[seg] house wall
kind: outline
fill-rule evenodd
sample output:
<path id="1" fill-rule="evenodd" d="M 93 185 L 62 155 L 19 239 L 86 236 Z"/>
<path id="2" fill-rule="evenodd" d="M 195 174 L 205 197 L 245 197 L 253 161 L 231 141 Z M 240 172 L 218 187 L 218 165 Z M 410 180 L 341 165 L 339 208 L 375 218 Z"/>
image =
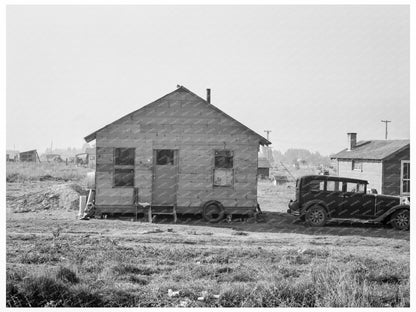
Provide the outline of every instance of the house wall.
<path id="1" fill-rule="evenodd" d="M 135 186 L 139 188 L 139 202 L 151 202 L 152 196 L 152 179 L 153 149 L 179 149 L 179 179 L 177 191 L 177 207 L 198 207 L 203 203 L 209 200 L 218 200 L 226 207 L 255 207 L 257 203 L 257 173 L 258 137 L 237 123 L 209 107 L 204 101 L 186 92 L 175 92 L 157 101 L 146 107 L 115 122 L 97 133 L 96 138 L 97 153 L 96 164 L 96 205 L 131 205 L 133 201 L 133 188 L 113 188 L 114 148 L 118 147 L 135 148 Z M 233 187 L 213 187 L 214 153 L 215 149 L 229 149 L 234 151 L 234 182 Z"/>
<path id="2" fill-rule="evenodd" d="M 401 177 L 401 160 L 410 160 L 410 147 L 407 148 L 392 155 L 387 159 L 383 160 L 383 175 L 384 179 L 383 184 L 383 194 L 392 195 L 401 195 L 400 183 Z"/>
<path id="3" fill-rule="evenodd" d="M 373 160 L 364 160 L 363 165 L 362 171 L 356 170 L 352 170 L 352 160 L 342 159 L 338 159 L 338 176 L 343 177 L 355 178 L 360 179 L 366 180 L 369 182 L 368 189 L 372 188 L 376 189 L 378 193 L 382 193 L 382 162 Z"/>

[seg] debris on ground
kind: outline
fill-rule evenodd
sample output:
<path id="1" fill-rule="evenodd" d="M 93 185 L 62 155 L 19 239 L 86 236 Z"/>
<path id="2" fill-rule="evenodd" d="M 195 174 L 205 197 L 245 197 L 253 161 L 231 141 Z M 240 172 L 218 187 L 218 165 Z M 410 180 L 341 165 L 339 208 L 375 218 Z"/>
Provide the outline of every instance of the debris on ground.
<path id="1" fill-rule="evenodd" d="M 153 229 L 155 230 L 151 230 L 144 232 L 142 232 L 142 234 L 146 234 L 157 233 L 161 233 L 164 231 L 158 228 Z"/>
<path id="2" fill-rule="evenodd" d="M 62 183 L 47 181 L 49 182 L 35 183 L 7 183 L 6 196 L 7 208 L 10 208 L 14 212 L 26 212 L 53 209 L 59 209 L 74 210 L 78 209 L 79 201 L 79 197 L 84 192 L 81 186 L 73 183 Z"/>
<path id="3" fill-rule="evenodd" d="M 175 297 L 179 296 L 179 291 L 173 291 L 172 289 L 168 289 L 168 296 L 171 297 Z"/>

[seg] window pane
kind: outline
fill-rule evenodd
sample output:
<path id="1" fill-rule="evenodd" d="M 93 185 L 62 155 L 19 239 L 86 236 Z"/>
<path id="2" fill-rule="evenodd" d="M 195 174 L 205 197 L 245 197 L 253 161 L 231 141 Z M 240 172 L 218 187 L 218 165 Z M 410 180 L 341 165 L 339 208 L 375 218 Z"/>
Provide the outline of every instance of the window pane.
<path id="1" fill-rule="evenodd" d="M 232 151 L 226 150 L 216 150 L 215 153 L 215 168 L 233 168 L 233 156 Z"/>
<path id="2" fill-rule="evenodd" d="M 409 179 L 410 177 L 410 163 L 403 163 L 403 179 Z"/>
<path id="3" fill-rule="evenodd" d="M 308 187 L 309 185 L 309 190 L 312 191 L 316 191 L 323 190 L 324 188 L 324 181 L 314 180 L 313 180 L 309 182 Z"/>
<path id="4" fill-rule="evenodd" d="M 338 181 L 327 181 L 327 191 L 339 191 L 339 185 Z"/>
<path id="5" fill-rule="evenodd" d="M 134 169 L 115 169 L 114 176 L 114 185 L 117 186 L 134 186 Z"/>
<path id="6" fill-rule="evenodd" d="M 116 148 L 115 151 L 115 165 L 134 165 L 134 159 L 135 149 L 133 148 Z"/>
<path id="7" fill-rule="evenodd" d="M 233 182 L 233 169 L 217 168 L 219 169 L 214 169 L 214 186 L 232 186 Z"/>
<path id="8" fill-rule="evenodd" d="M 355 183 L 347 182 L 347 187 L 346 192 L 357 192 L 357 183 Z"/>
<path id="9" fill-rule="evenodd" d="M 156 154 L 156 164 L 159 165 L 174 165 L 174 150 L 157 150 Z"/>
<path id="10" fill-rule="evenodd" d="M 403 183 L 403 193 L 410 193 L 410 180 L 404 180 Z"/>
<path id="11" fill-rule="evenodd" d="M 357 192 L 362 193 L 366 192 L 365 191 L 365 184 L 359 183 L 357 184 L 358 190 Z"/>
<path id="12" fill-rule="evenodd" d="M 363 165 L 362 161 L 352 160 L 352 169 L 354 170 L 358 170 L 362 171 L 363 167 Z"/>

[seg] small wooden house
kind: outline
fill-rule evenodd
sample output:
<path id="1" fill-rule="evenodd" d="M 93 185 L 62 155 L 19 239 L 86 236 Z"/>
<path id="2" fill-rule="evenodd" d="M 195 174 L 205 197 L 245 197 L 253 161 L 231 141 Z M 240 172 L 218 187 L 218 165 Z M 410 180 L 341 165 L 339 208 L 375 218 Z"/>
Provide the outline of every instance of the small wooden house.
<path id="1" fill-rule="evenodd" d="M 140 203 L 150 203 L 152 207 L 175 207 L 177 213 L 200 213 L 211 203 L 221 206 L 228 213 L 247 213 L 257 208 L 257 171 L 259 146 L 271 144 L 268 140 L 231 117 L 210 103 L 210 93 L 207 89 L 207 101 L 180 85 L 176 90 L 96 131 L 85 137 L 86 142 L 96 141 L 96 167 L 95 186 L 96 192 L 95 203 L 97 214 L 131 212 L 136 194 Z"/>
<path id="2" fill-rule="evenodd" d="M 330 157 L 337 161 L 337 171 L 339 176 L 355 178 L 367 180 L 369 183 L 368 189 L 375 189 L 378 194 L 410 196 L 410 140 L 373 140 L 356 142 L 357 133 L 348 133 L 348 147 L 340 152 Z"/>
<path id="3" fill-rule="evenodd" d="M 37 150 L 32 150 L 28 151 L 22 152 L 19 154 L 19 158 L 21 162 L 40 162 L 40 160 L 39 156 L 37 152 Z"/>
<path id="4" fill-rule="evenodd" d="M 11 150 L 6 150 L 6 161 L 9 162 L 17 162 L 19 159 L 19 151 Z"/>
<path id="5" fill-rule="evenodd" d="M 89 168 L 95 169 L 96 165 L 96 151 L 95 147 L 91 147 L 93 148 L 86 148 L 85 152 L 87 155 L 87 163 Z"/>
<path id="6" fill-rule="evenodd" d="M 259 157 L 258 160 L 258 174 L 259 178 L 264 179 L 269 178 L 270 170 L 271 165 L 267 158 L 263 157 Z"/>

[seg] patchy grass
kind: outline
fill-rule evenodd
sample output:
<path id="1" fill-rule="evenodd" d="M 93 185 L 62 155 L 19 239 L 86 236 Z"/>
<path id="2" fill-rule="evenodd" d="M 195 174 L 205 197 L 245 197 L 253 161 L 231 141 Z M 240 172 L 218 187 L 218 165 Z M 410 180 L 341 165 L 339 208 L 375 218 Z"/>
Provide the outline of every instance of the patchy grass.
<path id="1" fill-rule="evenodd" d="M 265 222 L 239 222 L 210 224 L 197 220 L 175 224 L 154 224 L 116 220 L 76 220 L 76 212 L 49 209 L 21 214 L 7 212 L 7 254 L 6 303 L 8 307 L 408 307 L 410 303 L 410 260 L 409 233 L 380 227 L 332 226 L 312 228 L 292 223 L 290 218 L 278 211 L 283 211 L 295 190 L 285 185 L 275 186 L 267 181 L 259 182 L 259 200 L 265 213 Z M 57 178 L 83 179 L 86 168 L 67 168 L 78 172 L 66 171 L 65 165 L 49 173 L 35 164 L 8 164 L 9 179 L 35 180 L 49 174 Z M 9 165 L 25 165 L 10 169 Z"/>
<path id="2" fill-rule="evenodd" d="M 6 182 L 13 182 L 36 181 L 48 180 L 67 181 L 80 181 L 86 179 L 87 172 L 93 171 L 91 169 L 83 167 L 78 167 L 72 164 L 68 165 L 64 163 L 51 163 L 43 162 L 39 163 L 21 162 L 7 162 L 6 167 Z"/>
<path id="3" fill-rule="evenodd" d="M 146 229 L 154 228 L 151 224 L 126 222 L 122 232 L 102 235 L 122 221 L 91 220 L 84 233 L 78 234 L 73 224 L 54 219 L 48 223 L 36 222 L 40 232 L 30 234 L 14 233 L 8 227 L 7 246 L 7 307 L 177 307 L 386 307 L 405 307 L 410 305 L 409 282 L 409 243 L 405 240 L 391 240 L 383 238 L 362 238 L 358 240 L 348 236 L 344 237 L 334 236 L 317 237 L 294 234 L 270 234 L 267 238 L 258 233 L 252 233 L 248 236 L 234 235 L 235 230 L 218 228 L 212 236 L 197 235 L 196 244 L 188 245 L 182 243 L 190 238 L 188 232 L 196 227 L 180 225 L 159 225 L 175 229 L 175 234 L 165 231 L 144 235 L 137 235 L 137 228 Z M 55 237 L 52 233 L 57 225 L 61 227 L 60 235 Z M 400 254 L 394 253 L 397 244 L 401 244 L 403 250 Z M 99 226 L 102 232 L 94 235 L 95 226 Z M 286 242 L 289 237 L 295 243 L 290 247 Z M 315 241 L 325 241 L 326 245 L 314 245 Z M 22 225 L 13 227 L 14 231 L 21 230 Z M 91 234 L 85 235 L 90 227 Z M 176 294 L 170 296 L 169 290 Z M 86 223 L 78 224 L 85 227 Z"/>

